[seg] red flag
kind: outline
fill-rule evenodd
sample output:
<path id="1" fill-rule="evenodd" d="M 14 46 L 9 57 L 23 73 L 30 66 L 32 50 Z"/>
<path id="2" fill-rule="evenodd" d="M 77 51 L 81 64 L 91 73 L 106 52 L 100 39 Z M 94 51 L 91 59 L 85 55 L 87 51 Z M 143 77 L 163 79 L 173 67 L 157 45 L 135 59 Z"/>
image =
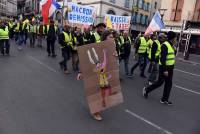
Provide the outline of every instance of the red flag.
<path id="1" fill-rule="evenodd" d="M 42 10 L 43 22 L 44 24 L 48 24 L 49 20 L 49 10 L 51 6 L 52 2 L 52 0 L 43 0 L 42 3 Z"/>

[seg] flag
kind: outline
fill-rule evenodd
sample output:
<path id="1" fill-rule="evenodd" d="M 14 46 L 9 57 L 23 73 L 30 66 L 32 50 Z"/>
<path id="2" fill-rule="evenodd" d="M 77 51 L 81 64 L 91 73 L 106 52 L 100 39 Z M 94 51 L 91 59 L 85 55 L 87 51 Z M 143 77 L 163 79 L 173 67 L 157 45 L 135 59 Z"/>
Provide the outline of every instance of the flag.
<path id="1" fill-rule="evenodd" d="M 165 26 L 161 18 L 161 16 L 159 12 L 157 11 L 153 17 L 146 31 L 145 30 L 145 35 L 151 34 L 152 33 L 156 31 L 160 31 L 161 29 L 165 28 Z"/>
<path id="2" fill-rule="evenodd" d="M 40 4 L 42 8 L 42 9 L 43 23 L 46 24 L 48 24 L 49 20 L 49 10 L 52 4 L 52 0 L 42 0 L 40 3 Z"/>
<path id="3" fill-rule="evenodd" d="M 113 27 L 112 28 L 112 23 L 109 16 L 106 16 L 106 25 L 108 29 L 112 29 Z"/>
<path id="4" fill-rule="evenodd" d="M 53 0 L 51 6 L 49 10 L 49 17 L 51 17 L 54 13 L 55 11 L 61 8 L 61 5 L 59 4 L 54 0 Z"/>

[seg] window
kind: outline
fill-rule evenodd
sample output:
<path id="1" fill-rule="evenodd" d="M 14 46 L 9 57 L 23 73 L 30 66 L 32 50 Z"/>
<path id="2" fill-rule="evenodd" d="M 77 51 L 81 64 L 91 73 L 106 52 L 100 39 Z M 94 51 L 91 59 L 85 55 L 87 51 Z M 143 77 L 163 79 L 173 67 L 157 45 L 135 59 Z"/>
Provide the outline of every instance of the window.
<path id="1" fill-rule="evenodd" d="M 157 2 L 155 2 L 154 9 L 157 9 Z"/>
<path id="2" fill-rule="evenodd" d="M 111 3 L 115 4 L 116 2 L 116 0 L 110 0 Z"/>
<path id="3" fill-rule="evenodd" d="M 173 0 L 172 5 L 171 20 L 174 21 L 180 21 L 181 20 L 182 10 L 184 4 L 184 0 Z"/>
<path id="4" fill-rule="evenodd" d="M 135 11 L 132 15 L 131 21 L 132 23 L 136 23 L 136 21 L 137 13 Z"/>
<path id="5" fill-rule="evenodd" d="M 147 3 L 143 3 L 143 10 L 147 10 Z"/>
<path id="6" fill-rule="evenodd" d="M 146 23 L 145 21 L 146 25 L 148 25 L 148 16 L 145 16 Z"/>
<path id="7" fill-rule="evenodd" d="M 136 22 L 139 23 L 140 23 L 141 19 L 141 14 L 139 13 L 138 12 Z"/>
<path id="8" fill-rule="evenodd" d="M 142 9 L 143 7 L 144 0 L 143 2 L 143 0 L 139 0 L 138 5 L 138 7 Z"/>
<path id="9" fill-rule="evenodd" d="M 147 11 L 150 11 L 150 3 L 147 3 Z"/>
<path id="10" fill-rule="evenodd" d="M 125 5 L 123 5 L 127 8 L 131 7 L 130 6 L 130 1 L 129 0 L 125 0 Z"/>
<path id="11" fill-rule="evenodd" d="M 146 24 L 146 17 L 147 16 L 143 15 L 141 17 L 141 24 L 144 25 Z"/>
<path id="12" fill-rule="evenodd" d="M 109 14 L 115 15 L 116 13 L 112 10 L 110 10 L 106 13 Z"/>

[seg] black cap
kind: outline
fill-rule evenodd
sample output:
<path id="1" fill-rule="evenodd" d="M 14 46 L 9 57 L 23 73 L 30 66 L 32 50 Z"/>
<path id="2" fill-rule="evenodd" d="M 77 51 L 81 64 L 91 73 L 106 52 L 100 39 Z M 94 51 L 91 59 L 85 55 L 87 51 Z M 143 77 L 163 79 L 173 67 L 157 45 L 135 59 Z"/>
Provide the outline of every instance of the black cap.
<path id="1" fill-rule="evenodd" d="M 173 40 L 172 39 L 176 38 L 176 33 L 172 31 L 169 31 L 167 34 L 168 41 L 169 40 Z"/>
<path id="2" fill-rule="evenodd" d="M 102 27 L 106 28 L 106 25 L 104 23 L 100 23 L 96 26 L 97 28 Z"/>

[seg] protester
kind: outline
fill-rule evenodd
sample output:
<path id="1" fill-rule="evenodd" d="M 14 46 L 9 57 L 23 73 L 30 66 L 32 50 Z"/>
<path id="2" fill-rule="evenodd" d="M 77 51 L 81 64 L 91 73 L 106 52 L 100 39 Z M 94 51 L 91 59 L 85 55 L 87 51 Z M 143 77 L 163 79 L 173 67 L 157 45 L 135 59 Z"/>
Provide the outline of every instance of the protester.
<path id="1" fill-rule="evenodd" d="M 70 58 L 71 47 L 73 42 L 72 37 L 72 35 L 69 29 L 71 28 L 67 25 L 65 25 L 64 28 L 63 32 L 59 35 L 59 43 L 61 46 L 62 55 L 63 59 L 60 63 L 59 61 L 59 64 L 61 68 L 62 71 L 63 69 L 65 74 L 69 74 L 68 68 L 67 65 L 69 64 L 67 64 Z"/>
<path id="2" fill-rule="evenodd" d="M 159 76 L 158 81 L 153 84 L 143 88 L 143 96 L 146 98 L 148 98 L 148 94 L 159 87 L 165 82 L 163 94 L 163 96 L 160 101 L 162 104 L 171 105 L 172 105 L 172 102 L 169 101 L 170 92 L 171 92 L 173 76 L 173 72 L 175 61 L 175 54 L 174 45 L 173 43 L 175 39 L 176 41 L 176 34 L 173 32 L 171 31 L 167 33 L 167 37 L 163 34 L 164 35 L 160 35 L 160 40 L 163 42 L 161 46 L 160 67 L 159 65 Z"/>
<path id="3" fill-rule="evenodd" d="M 47 49 L 48 57 L 52 56 L 53 58 L 57 56 L 55 53 L 55 42 L 57 38 L 57 28 L 54 24 L 54 22 L 52 19 L 50 22 L 50 25 L 47 25 L 46 31 L 47 39 Z"/>

